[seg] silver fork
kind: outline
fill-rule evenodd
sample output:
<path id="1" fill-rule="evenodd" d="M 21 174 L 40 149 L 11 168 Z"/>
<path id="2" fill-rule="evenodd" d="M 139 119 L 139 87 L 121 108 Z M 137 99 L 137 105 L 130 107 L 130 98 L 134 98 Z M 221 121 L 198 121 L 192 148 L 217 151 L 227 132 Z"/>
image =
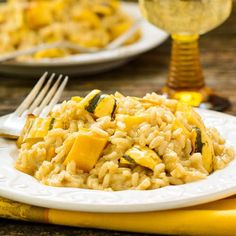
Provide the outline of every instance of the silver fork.
<path id="1" fill-rule="evenodd" d="M 19 137 L 21 131 L 25 123 L 28 114 L 33 114 L 40 117 L 46 117 L 53 108 L 58 102 L 65 87 L 68 81 L 68 76 L 59 75 L 56 80 L 55 78 L 56 74 L 51 74 L 50 77 L 46 71 L 38 82 L 17 109 L 11 114 L 0 117 L 0 136 L 10 138 L 15 138 Z M 47 80 L 48 76 L 50 78 Z"/>

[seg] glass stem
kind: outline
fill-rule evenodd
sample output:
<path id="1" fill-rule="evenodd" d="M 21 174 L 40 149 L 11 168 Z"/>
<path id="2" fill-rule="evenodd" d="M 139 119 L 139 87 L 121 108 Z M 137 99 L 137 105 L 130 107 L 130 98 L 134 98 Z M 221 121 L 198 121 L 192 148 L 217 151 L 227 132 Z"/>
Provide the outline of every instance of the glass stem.
<path id="1" fill-rule="evenodd" d="M 172 35 L 173 42 L 172 47 L 171 63 L 167 85 L 167 87 L 173 90 L 181 91 L 182 90 L 187 91 L 198 90 L 204 87 L 205 84 L 200 61 L 199 54 L 199 46 L 198 42 L 199 36 L 197 35 Z"/>

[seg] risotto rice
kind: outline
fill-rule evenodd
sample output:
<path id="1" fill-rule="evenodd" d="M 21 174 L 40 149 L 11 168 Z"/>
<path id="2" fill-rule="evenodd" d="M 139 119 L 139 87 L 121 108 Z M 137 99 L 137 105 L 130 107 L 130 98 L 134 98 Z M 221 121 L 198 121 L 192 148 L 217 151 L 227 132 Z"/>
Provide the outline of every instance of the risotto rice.
<path id="1" fill-rule="evenodd" d="M 17 169 L 33 176 L 42 183 L 46 185 L 61 187 L 60 186 L 113 191 L 124 190 L 144 190 L 157 189 L 165 186 L 182 184 L 206 178 L 211 173 L 226 166 L 234 157 L 234 150 L 225 146 L 225 141 L 215 128 L 205 128 L 200 116 L 191 108 L 174 100 L 168 100 L 154 93 L 148 94 L 143 98 L 127 97 L 117 92 L 113 95 L 102 95 L 99 90 L 94 90 L 84 98 L 76 97 L 57 106 L 50 116 L 53 120 L 53 125 L 46 129 L 42 118 L 40 122 L 34 117 L 29 118 L 18 142 L 20 149 L 19 157 L 14 165 Z"/>

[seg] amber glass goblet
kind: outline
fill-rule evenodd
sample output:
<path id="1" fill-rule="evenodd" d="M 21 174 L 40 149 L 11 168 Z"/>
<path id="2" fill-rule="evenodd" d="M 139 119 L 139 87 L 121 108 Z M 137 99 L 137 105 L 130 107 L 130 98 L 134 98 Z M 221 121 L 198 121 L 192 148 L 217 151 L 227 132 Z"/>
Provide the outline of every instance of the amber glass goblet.
<path id="1" fill-rule="evenodd" d="M 173 41 L 170 67 L 168 79 L 166 85 L 163 89 L 163 93 L 170 98 L 177 99 L 188 104 L 196 107 L 200 107 L 217 110 L 224 110 L 230 105 L 229 101 L 225 98 L 216 95 L 210 88 L 206 87 L 199 55 L 199 36 L 215 28 L 224 22 L 230 15 L 232 8 L 232 0 L 139 0 L 142 14 L 149 22 L 171 34 Z"/>

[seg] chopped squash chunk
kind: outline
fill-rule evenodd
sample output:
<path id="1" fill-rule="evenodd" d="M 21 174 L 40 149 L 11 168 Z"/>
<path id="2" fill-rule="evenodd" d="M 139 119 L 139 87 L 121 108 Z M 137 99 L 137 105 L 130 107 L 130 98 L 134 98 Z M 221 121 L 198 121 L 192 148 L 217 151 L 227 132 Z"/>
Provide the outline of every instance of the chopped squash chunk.
<path id="1" fill-rule="evenodd" d="M 107 116 L 111 116 L 112 118 L 114 114 L 117 107 L 116 101 L 115 98 L 109 95 L 101 95 L 100 99 L 94 111 L 94 115 L 99 118 L 100 117 Z"/>
<path id="2" fill-rule="evenodd" d="M 184 134 L 188 137 L 190 138 L 191 137 L 191 133 L 184 125 L 178 118 L 176 118 L 173 123 L 172 126 L 172 130 L 176 130 L 176 129 L 180 128 L 182 129 Z"/>
<path id="3" fill-rule="evenodd" d="M 94 116 L 98 118 L 106 116 L 111 116 L 112 118 L 114 114 L 117 106 L 115 98 L 110 95 L 102 94 L 99 93 L 91 100 L 89 104 L 86 108 L 86 110 L 93 114 Z"/>
<path id="4" fill-rule="evenodd" d="M 203 162 L 203 164 L 208 173 L 211 173 L 213 166 L 213 161 L 215 153 L 214 152 L 214 148 L 212 142 L 210 138 L 206 132 L 207 131 L 199 127 L 195 127 L 192 132 L 192 137 L 193 153 L 197 153 L 198 152 L 202 154 Z"/>
<path id="5" fill-rule="evenodd" d="M 142 147 L 138 145 L 136 145 L 134 146 L 126 152 L 123 158 L 131 164 L 135 164 L 154 170 L 155 166 L 160 163 L 162 162 L 160 158 L 155 151 L 154 151 L 147 147 Z"/>
<path id="6" fill-rule="evenodd" d="M 110 0 L 109 2 L 109 6 L 113 8 L 115 10 L 117 10 L 120 6 L 120 1 L 114 0 Z"/>
<path id="7" fill-rule="evenodd" d="M 44 138 L 47 134 L 50 129 L 52 129 L 53 125 L 53 124 L 55 121 L 55 119 L 50 117 L 51 118 L 36 118 L 33 122 L 32 126 L 27 135 L 24 141 L 25 142 L 27 142 L 33 140 L 43 140 Z"/>
<path id="8" fill-rule="evenodd" d="M 132 129 L 132 128 L 137 126 L 140 125 L 140 124 L 145 122 L 148 121 L 148 117 L 142 116 L 134 116 L 126 115 L 125 117 L 124 115 L 123 122 L 124 122 L 126 126 L 126 130 L 128 130 Z"/>
<path id="9" fill-rule="evenodd" d="M 202 144 L 202 139 L 201 130 L 199 128 L 195 127 L 195 129 L 194 127 L 191 133 L 191 138 L 192 146 L 193 148 L 192 153 L 198 153 L 196 152 L 202 153 L 202 148 L 204 144 L 203 142 Z"/>
<path id="10" fill-rule="evenodd" d="M 36 118 L 37 117 L 31 114 L 29 115 L 28 116 L 26 122 L 22 131 L 17 141 L 17 145 L 20 149 L 20 147 L 26 138 L 27 135 L 32 126 L 33 122 Z"/>
<path id="11" fill-rule="evenodd" d="M 128 165 L 132 164 L 132 163 L 128 161 L 123 157 L 121 158 L 120 159 L 120 164 Z M 135 164 L 135 163 L 134 162 L 134 164 Z"/>
<path id="12" fill-rule="evenodd" d="M 74 20 L 78 21 L 79 22 L 84 21 L 91 25 L 93 27 L 99 27 L 100 25 L 100 20 L 98 16 L 93 12 L 92 12 L 88 9 L 79 9 L 81 10 L 74 11 L 73 16 L 72 16 Z"/>
<path id="13" fill-rule="evenodd" d="M 55 49 L 50 49 L 42 50 L 36 53 L 35 52 L 34 58 L 38 59 L 45 58 L 57 58 L 65 56 L 66 54 L 65 50 L 61 49 L 59 49 L 53 48 Z"/>
<path id="14" fill-rule="evenodd" d="M 132 23 L 130 22 L 121 22 L 123 23 L 119 23 L 113 26 L 112 30 L 111 28 L 111 33 L 112 39 L 114 39 L 118 37 L 127 31 L 132 25 Z"/>
<path id="15" fill-rule="evenodd" d="M 182 111 L 185 115 L 185 116 L 188 121 L 193 127 L 192 142 L 194 142 L 193 148 L 195 148 L 194 152 L 200 152 L 202 155 L 203 160 L 203 164 L 208 173 L 211 173 L 213 169 L 213 160 L 215 155 L 214 150 L 213 144 L 208 134 L 207 133 L 206 128 L 199 114 L 194 111 L 193 108 L 187 105 L 180 103 L 178 105 L 178 109 Z M 196 144 L 197 145 L 199 146 L 197 148 Z M 196 132 L 195 136 L 194 132 Z"/>
<path id="16" fill-rule="evenodd" d="M 31 114 L 28 118 L 24 127 L 22 133 L 19 138 L 17 144 L 19 146 L 23 143 L 28 142 L 32 143 L 32 144 L 40 141 L 44 139 L 44 137 L 49 133 L 47 132 L 53 128 L 63 128 L 63 124 L 61 121 L 51 117 L 43 118 L 36 117 L 32 115 Z"/>
<path id="17" fill-rule="evenodd" d="M 94 6 L 93 9 L 94 12 L 99 15 L 104 15 L 102 16 L 107 15 L 112 15 L 113 11 L 113 10 L 109 5 L 103 4 L 98 4 Z"/>
<path id="18" fill-rule="evenodd" d="M 44 2 L 32 2 L 30 6 L 26 11 L 26 21 L 29 27 L 33 29 L 37 29 L 44 26 L 49 25 L 53 22 L 53 17 L 50 6 L 50 3 Z"/>
<path id="19" fill-rule="evenodd" d="M 101 94 L 101 91 L 96 89 L 94 90 L 92 90 L 85 98 L 84 97 L 80 103 L 80 106 L 84 108 L 86 108 L 94 98 L 100 94 Z"/>
<path id="20" fill-rule="evenodd" d="M 83 100 L 83 98 L 78 96 L 75 96 L 71 98 L 71 100 L 76 102 L 79 103 Z"/>
<path id="21" fill-rule="evenodd" d="M 103 137 L 93 133 L 91 131 L 81 130 L 80 130 L 78 135 L 68 155 L 65 160 L 64 164 L 66 164 L 71 161 L 74 160 L 76 163 L 79 169 L 84 170 L 82 171 L 88 172 L 94 167 L 102 152 L 104 148 L 107 143 L 108 139 L 107 137 Z"/>
<path id="22" fill-rule="evenodd" d="M 197 112 L 196 113 L 192 107 L 186 104 L 180 103 L 180 101 L 177 105 L 177 110 L 182 111 L 190 124 L 193 125 L 199 124 L 197 125 L 200 126 L 201 126 L 205 128 L 204 123 L 203 123 L 201 118 L 199 114 Z"/>

